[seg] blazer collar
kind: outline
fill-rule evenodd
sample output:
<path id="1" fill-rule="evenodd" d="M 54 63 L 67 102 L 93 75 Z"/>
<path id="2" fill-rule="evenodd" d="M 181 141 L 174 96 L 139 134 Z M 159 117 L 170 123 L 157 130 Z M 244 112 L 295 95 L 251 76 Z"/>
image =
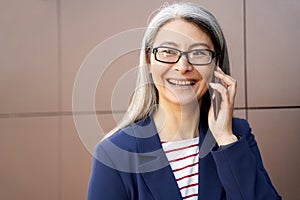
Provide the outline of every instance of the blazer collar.
<path id="1" fill-rule="evenodd" d="M 155 199 L 165 199 L 180 200 L 182 199 L 180 191 L 173 173 L 166 156 L 162 148 L 161 142 L 159 137 L 152 117 L 149 117 L 139 123 L 134 129 L 134 133 L 137 143 L 139 155 L 139 162 L 138 167 L 145 182 L 151 191 Z M 222 188 L 217 172 L 216 166 L 210 152 L 203 158 L 199 159 L 199 198 L 204 199 L 220 199 Z M 207 133 L 208 127 L 207 122 L 203 121 L 200 124 L 199 134 L 200 133 L 199 147 L 200 147 Z"/>

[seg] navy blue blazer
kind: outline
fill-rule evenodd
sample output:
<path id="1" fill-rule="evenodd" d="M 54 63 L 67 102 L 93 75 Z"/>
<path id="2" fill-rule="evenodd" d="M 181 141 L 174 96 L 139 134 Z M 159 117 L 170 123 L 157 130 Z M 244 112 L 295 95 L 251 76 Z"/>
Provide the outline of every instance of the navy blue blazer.
<path id="1" fill-rule="evenodd" d="M 173 173 L 163 149 L 154 123 L 152 117 L 148 117 L 123 129 L 96 145 L 93 158 L 91 174 L 87 195 L 87 200 L 182 200 L 180 191 Z M 213 149 L 204 157 L 199 159 L 199 190 L 198 199 L 209 200 L 268 200 L 281 199 L 273 186 L 269 177 L 263 165 L 258 146 L 246 120 L 235 118 L 233 120 L 233 132 L 241 137 L 238 141 L 223 149 Z M 208 123 L 201 120 L 199 128 L 200 137 L 199 142 L 200 148 L 207 133 L 208 135 Z"/>

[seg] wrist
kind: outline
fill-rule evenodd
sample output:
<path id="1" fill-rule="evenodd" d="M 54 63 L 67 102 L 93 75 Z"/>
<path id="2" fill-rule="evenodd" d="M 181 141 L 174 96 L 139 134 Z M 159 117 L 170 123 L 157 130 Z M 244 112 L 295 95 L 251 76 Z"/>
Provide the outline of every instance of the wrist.
<path id="1" fill-rule="evenodd" d="M 217 141 L 217 143 L 219 147 L 222 146 L 230 144 L 236 142 L 238 139 L 233 133 L 232 134 L 221 136 Z"/>

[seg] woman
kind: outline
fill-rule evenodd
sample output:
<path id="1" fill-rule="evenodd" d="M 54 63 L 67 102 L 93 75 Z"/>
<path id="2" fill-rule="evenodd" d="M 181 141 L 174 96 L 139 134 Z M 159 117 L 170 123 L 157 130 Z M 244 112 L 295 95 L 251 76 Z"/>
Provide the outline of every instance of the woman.
<path id="1" fill-rule="evenodd" d="M 164 199 L 168 200 L 185 199 L 203 199 L 207 200 L 226 199 L 281 199 L 272 184 L 263 165 L 257 145 L 247 122 L 243 120 L 232 117 L 237 84 L 235 80 L 229 75 L 229 66 L 226 42 L 221 29 L 213 15 L 194 4 L 188 3 L 177 3 L 162 8 L 151 21 L 144 35 L 140 58 L 140 64 L 136 89 L 126 115 L 115 129 L 111 131 L 108 137 L 96 146 L 88 192 L 88 200 L 101 199 L 109 200 L 128 199 Z M 219 96 L 223 100 L 218 103 Z M 212 94 L 210 99 L 210 90 Z"/>

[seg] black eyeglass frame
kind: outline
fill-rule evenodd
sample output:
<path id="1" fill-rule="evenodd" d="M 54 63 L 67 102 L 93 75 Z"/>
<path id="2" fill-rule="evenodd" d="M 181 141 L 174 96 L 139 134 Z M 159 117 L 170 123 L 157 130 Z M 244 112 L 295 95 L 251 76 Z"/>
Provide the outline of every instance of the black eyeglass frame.
<path id="1" fill-rule="evenodd" d="M 182 51 L 178 49 L 172 47 L 162 46 L 158 46 L 154 48 L 152 48 L 152 53 L 154 54 L 155 60 L 159 61 L 160 62 L 170 64 L 174 64 L 178 62 L 182 56 L 183 55 L 185 55 L 189 64 L 199 66 L 207 65 L 211 64 L 216 55 L 217 54 L 213 51 L 209 49 L 195 49 L 187 51 Z M 202 64 L 195 64 L 190 62 L 188 55 L 188 53 L 195 51 L 200 51 L 198 50 L 203 51 L 207 51 L 209 52 L 211 56 L 210 57 L 210 61 L 208 63 Z M 159 48 L 166 48 L 174 50 L 180 53 L 177 60 L 172 62 L 164 61 L 157 58 L 158 47 Z"/>

